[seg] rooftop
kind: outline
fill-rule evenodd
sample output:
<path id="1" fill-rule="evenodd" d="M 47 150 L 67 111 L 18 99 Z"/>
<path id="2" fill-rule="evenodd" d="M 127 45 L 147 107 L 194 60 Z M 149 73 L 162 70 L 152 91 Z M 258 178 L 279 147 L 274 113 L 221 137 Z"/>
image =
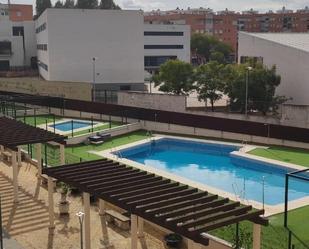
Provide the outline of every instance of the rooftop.
<path id="1" fill-rule="evenodd" d="M 286 46 L 290 47 L 309 52 L 309 33 L 254 33 L 240 32 L 254 37 L 256 37 L 262 39 L 280 44 Z"/>

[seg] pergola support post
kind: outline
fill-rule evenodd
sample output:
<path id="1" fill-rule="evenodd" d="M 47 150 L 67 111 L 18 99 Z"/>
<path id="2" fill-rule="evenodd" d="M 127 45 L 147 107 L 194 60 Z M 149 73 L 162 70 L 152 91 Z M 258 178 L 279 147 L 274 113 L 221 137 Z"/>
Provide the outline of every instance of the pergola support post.
<path id="1" fill-rule="evenodd" d="M 52 229 L 55 227 L 54 220 L 55 220 L 54 213 L 54 201 L 53 197 L 54 189 L 54 184 L 53 179 L 52 177 L 48 177 L 48 201 L 49 217 L 49 221 L 50 223 L 49 228 Z"/>
<path id="2" fill-rule="evenodd" d="M 0 149 L 1 155 L 0 153 L 1 159 L 2 160 L 3 160 L 4 146 L 2 145 L 0 145 Z"/>
<path id="3" fill-rule="evenodd" d="M 17 155 L 16 151 L 12 151 L 12 160 L 13 176 L 13 186 L 14 198 L 14 202 L 18 202 L 18 170 L 17 159 Z"/>
<path id="4" fill-rule="evenodd" d="M 91 228 L 90 223 L 90 194 L 85 192 L 83 193 L 84 209 L 84 237 L 85 249 L 90 249 L 91 247 L 91 238 L 90 233 L 91 235 L 90 228 Z"/>
<path id="5" fill-rule="evenodd" d="M 105 209 L 106 211 L 105 201 L 101 199 L 99 199 L 99 213 L 101 221 L 102 231 L 103 238 L 103 242 L 106 248 L 110 247 L 111 246 L 109 240 L 107 225 L 106 216 Z"/>
<path id="6" fill-rule="evenodd" d="M 60 144 L 60 165 L 65 165 L 65 148 L 64 144 Z"/>
<path id="7" fill-rule="evenodd" d="M 261 247 L 261 225 L 257 224 L 254 224 L 253 227 L 253 249 L 260 249 Z"/>
<path id="8" fill-rule="evenodd" d="M 144 220 L 140 217 L 138 217 L 138 238 L 143 238 L 144 236 Z"/>
<path id="9" fill-rule="evenodd" d="M 133 214 L 131 214 L 131 249 L 137 249 L 138 237 L 138 216 L 137 216 Z"/>
<path id="10" fill-rule="evenodd" d="M 42 147 L 41 143 L 37 143 L 39 144 L 36 144 L 36 152 L 37 162 L 38 174 L 38 178 L 40 178 L 42 173 Z"/>
<path id="11" fill-rule="evenodd" d="M 18 166 L 20 167 L 22 164 L 21 149 L 20 145 L 19 147 L 18 145 L 17 158 Z"/>

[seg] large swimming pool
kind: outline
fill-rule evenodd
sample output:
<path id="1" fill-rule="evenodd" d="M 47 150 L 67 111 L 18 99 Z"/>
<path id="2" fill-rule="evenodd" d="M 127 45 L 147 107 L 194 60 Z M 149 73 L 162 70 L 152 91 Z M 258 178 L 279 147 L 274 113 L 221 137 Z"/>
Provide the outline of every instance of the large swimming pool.
<path id="1" fill-rule="evenodd" d="M 288 171 L 294 171 L 277 165 L 273 165 L 250 159 L 245 158 L 230 154 L 233 151 L 240 149 L 235 146 L 216 144 L 169 138 L 162 138 L 148 143 L 121 150 L 119 154 L 124 158 L 149 166 L 172 173 L 226 192 L 239 196 L 244 200 L 252 200 L 262 202 L 264 193 L 264 204 L 273 205 L 284 203 L 284 197 L 285 175 Z M 309 196 L 309 184 L 300 180 L 290 180 L 289 201 Z"/>
<path id="2" fill-rule="evenodd" d="M 67 121 L 59 123 L 57 123 L 54 125 L 50 125 L 51 128 L 55 128 L 56 129 L 64 132 L 71 131 L 73 127 L 73 130 L 83 128 L 89 127 L 91 126 L 91 122 L 83 121 L 73 120 L 73 124 L 72 125 L 72 121 Z M 95 126 L 95 123 L 94 124 Z"/>

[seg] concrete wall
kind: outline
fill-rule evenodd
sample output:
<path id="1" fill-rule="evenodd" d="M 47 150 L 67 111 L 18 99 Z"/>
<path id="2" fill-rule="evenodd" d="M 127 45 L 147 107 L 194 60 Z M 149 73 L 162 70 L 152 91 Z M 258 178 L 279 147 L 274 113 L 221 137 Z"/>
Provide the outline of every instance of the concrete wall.
<path id="1" fill-rule="evenodd" d="M 309 100 L 308 96 L 309 88 L 309 52 L 264 39 L 249 33 L 239 32 L 239 45 L 238 50 L 239 62 L 241 57 L 242 56 L 263 57 L 263 63 L 268 66 L 276 65 L 278 74 L 282 77 L 280 86 L 277 89 L 276 94 L 294 98 L 290 103 L 297 105 L 309 105 Z M 307 39 L 309 42 L 309 34 L 303 34 L 303 39 Z M 293 46 L 293 41 L 290 45 Z M 295 34 L 288 34 L 292 36 Z"/>
<path id="2" fill-rule="evenodd" d="M 46 15 L 48 47 L 49 59 L 47 64 L 49 68 L 49 76 L 45 79 L 53 81 L 80 82 L 93 82 L 93 62 L 92 58 L 96 56 L 95 68 L 96 74 L 95 79 L 96 83 L 144 83 L 143 46 L 143 14 L 139 11 L 107 10 L 62 9 L 47 9 L 43 15 L 37 21 L 37 26 L 42 22 Z M 39 53 L 39 60 L 41 60 L 41 54 Z"/>
<path id="3" fill-rule="evenodd" d="M 24 65 L 29 66 L 31 66 L 31 58 L 37 56 L 37 50 L 36 45 L 37 45 L 36 41 L 35 30 L 35 25 L 34 21 L 24 21 L 22 22 L 13 22 L 14 26 L 19 26 L 19 25 L 24 27 L 24 31 L 25 47 L 25 54 Z"/>
<path id="4" fill-rule="evenodd" d="M 118 104 L 123 105 L 160 110 L 180 112 L 201 115 L 232 119 L 256 122 L 282 125 L 298 127 L 303 128 L 309 128 L 309 106 L 283 105 L 281 107 L 278 116 L 262 116 L 250 115 L 246 116 L 242 114 L 220 112 L 202 111 L 192 111 L 186 109 L 186 97 L 166 94 L 147 93 L 137 92 L 118 92 Z"/>
<path id="5" fill-rule="evenodd" d="M 185 96 L 180 96 L 164 94 L 154 94 L 134 92 L 118 92 L 118 104 L 120 105 L 124 105 L 143 108 L 162 110 L 167 110 L 177 112 L 185 112 Z"/>
<path id="6" fill-rule="evenodd" d="M 0 90 L 32 94 L 48 95 L 55 96 L 84 100 L 91 100 L 91 85 L 87 83 L 69 82 L 55 82 L 42 80 L 37 77 L 31 77 L 27 78 L 0 78 Z"/>

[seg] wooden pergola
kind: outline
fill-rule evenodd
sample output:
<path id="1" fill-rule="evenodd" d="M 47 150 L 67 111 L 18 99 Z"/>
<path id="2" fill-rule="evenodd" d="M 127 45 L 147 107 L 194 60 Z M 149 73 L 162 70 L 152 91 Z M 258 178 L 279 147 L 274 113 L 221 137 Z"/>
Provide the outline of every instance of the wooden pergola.
<path id="1" fill-rule="evenodd" d="M 41 143 L 54 142 L 60 144 L 60 164 L 65 164 L 65 153 L 64 149 L 66 137 L 38 128 L 28 125 L 16 120 L 4 117 L 0 117 L 0 138 L 1 156 L 3 156 L 4 151 L 5 147 L 11 150 L 12 159 L 14 194 L 14 201 L 17 202 L 18 200 L 18 168 L 21 164 L 21 147 L 19 146 L 30 144 L 35 144 L 37 149 L 37 158 L 38 176 L 41 177 L 42 171 L 42 157 L 41 153 L 42 149 Z"/>
<path id="2" fill-rule="evenodd" d="M 85 214 L 85 248 L 90 249 L 90 195 L 97 197 L 100 201 L 100 207 L 104 209 L 104 202 L 106 201 L 123 209 L 128 211 L 131 215 L 131 249 L 136 249 L 138 236 L 143 234 L 143 219 L 188 238 L 190 248 L 197 248 L 202 245 L 206 247 L 209 243 L 209 239 L 205 234 L 212 230 L 241 222 L 246 220 L 254 223 L 253 249 L 260 249 L 260 239 L 261 225 L 268 225 L 267 219 L 263 218 L 264 210 L 255 210 L 250 206 L 244 206 L 237 202 L 232 202 L 227 198 L 221 198 L 217 196 L 163 177 L 110 160 L 104 159 L 100 160 L 80 163 L 50 168 L 43 168 L 43 173 L 49 176 L 49 190 L 52 194 L 52 178 L 55 178 L 83 191 Z M 53 209 L 50 210 L 51 227 L 54 225 Z M 50 199 L 49 207 L 53 208 L 53 199 Z M 104 210 L 100 210 L 100 214 L 104 214 Z"/>

